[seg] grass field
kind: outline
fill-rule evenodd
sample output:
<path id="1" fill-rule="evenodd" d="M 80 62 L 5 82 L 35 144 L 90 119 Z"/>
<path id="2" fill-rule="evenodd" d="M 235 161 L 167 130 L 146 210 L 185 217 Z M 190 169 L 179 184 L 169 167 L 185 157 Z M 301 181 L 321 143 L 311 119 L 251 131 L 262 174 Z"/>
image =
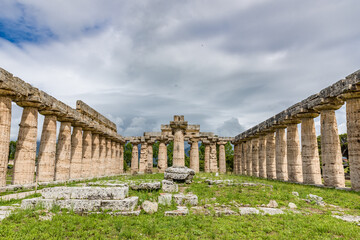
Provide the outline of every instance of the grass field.
<path id="1" fill-rule="evenodd" d="M 42 209 L 28 210 L 18 210 L 0 223 L 0 239 L 332 239 L 336 238 L 347 239 L 360 239 L 360 226 L 332 217 L 333 211 L 340 211 L 345 214 L 360 215 L 360 194 L 356 193 L 266 180 L 242 176 L 224 175 L 219 177 L 209 174 L 198 174 L 191 185 L 181 185 L 180 189 L 185 192 L 192 192 L 198 196 L 200 205 L 206 205 L 212 214 L 208 216 L 195 214 L 190 211 L 189 216 L 179 217 L 164 217 L 164 211 L 175 208 L 175 205 L 168 207 L 160 206 L 158 212 L 152 215 L 148 215 L 143 212 L 138 216 L 112 216 L 105 214 L 79 215 L 71 212 L 52 209 L 52 220 L 39 220 L 50 213 Z M 239 204 L 255 207 L 267 203 L 271 200 L 276 200 L 280 208 L 283 208 L 286 214 L 273 216 L 265 215 L 250 215 L 214 216 L 216 206 L 225 205 L 236 212 Z M 229 179 L 239 182 L 250 182 L 263 183 L 274 187 L 260 185 L 254 186 L 245 186 L 209 185 L 203 181 L 207 178 L 216 179 Z M 142 192 L 130 190 L 130 196 L 139 196 L 139 204 L 145 200 L 156 201 L 160 191 Z M 153 175 L 127 176 L 112 178 L 123 181 L 146 179 L 162 179 L 164 175 L 158 174 Z M 321 206 L 302 200 L 310 193 L 323 197 L 327 206 Z M 298 213 L 291 212 L 288 207 L 289 202 L 296 203 Z M 299 198 L 293 195 L 294 190 L 299 193 Z"/>

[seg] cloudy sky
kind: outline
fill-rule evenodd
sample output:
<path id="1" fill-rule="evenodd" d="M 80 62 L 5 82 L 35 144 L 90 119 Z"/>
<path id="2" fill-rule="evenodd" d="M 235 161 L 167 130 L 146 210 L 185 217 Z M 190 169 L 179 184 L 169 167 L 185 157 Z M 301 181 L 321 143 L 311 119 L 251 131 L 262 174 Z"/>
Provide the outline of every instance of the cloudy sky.
<path id="1" fill-rule="evenodd" d="M 127 0 L 75 0 L 71 1 L 57 0 L 0 0 L 0 66 L 26 81 L 73 107 L 79 98 L 115 122 L 119 133 L 125 136 L 140 135 L 145 131 L 160 131 L 160 124 L 168 123 L 174 114 L 183 114 L 190 124 L 201 124 L 201 131 L 211 131 L 223 136 L 234 136 L 344 77 L 360 68 L 360 31 L 359 22 L 360 0 L 216 0 L 212 1 L 198 0 Z M 15 105 L 13 111 L 12 138 L 16 136 L 22 110 Z M 346 132 L 345 112 L 343 107 L 337 113 L 340 132 Z"/>

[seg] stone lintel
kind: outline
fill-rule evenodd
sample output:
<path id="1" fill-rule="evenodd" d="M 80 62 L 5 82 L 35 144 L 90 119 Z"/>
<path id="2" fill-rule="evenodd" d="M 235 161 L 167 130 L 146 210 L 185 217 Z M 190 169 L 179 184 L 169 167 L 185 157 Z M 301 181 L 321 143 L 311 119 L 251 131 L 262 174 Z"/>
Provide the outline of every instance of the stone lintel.
<path id="1" fill-rule="evenodd" d="M 313 110 L 309 110 L 308 112 L 304 112 L 298 113 L 296 117 L 301 118 L 299 119 L 306 118 L 315 118 L 319 116 L 319 113 L 317 111 Z"/>
<path id="2" fill-rule="evenodd" d="M 327 98 L 329 99 L 324 99 L 323 103 L 313 108 L 317 111 L 326 110 L 337 110 L 343 106 L 344 102 L 344 101 L 338 98 Z"/>

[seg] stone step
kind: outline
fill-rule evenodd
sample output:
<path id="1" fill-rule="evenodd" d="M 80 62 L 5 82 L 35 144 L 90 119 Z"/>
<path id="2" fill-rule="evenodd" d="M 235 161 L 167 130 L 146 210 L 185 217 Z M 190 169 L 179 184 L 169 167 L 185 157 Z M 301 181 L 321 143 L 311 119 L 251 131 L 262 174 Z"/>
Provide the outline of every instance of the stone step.
<path id="1" fill-rule="evenodd" d="M 46 199 L 81 199 L 98 200 L 96 199 L 103 200 L 120 200 L 125 199 L 128 195 L 129 188 L 126 186 L 121 187 L 111 187 L 107 188 L 101 187 L 61 187 L 47 188 L 42 190 L 42 196 Z"/>

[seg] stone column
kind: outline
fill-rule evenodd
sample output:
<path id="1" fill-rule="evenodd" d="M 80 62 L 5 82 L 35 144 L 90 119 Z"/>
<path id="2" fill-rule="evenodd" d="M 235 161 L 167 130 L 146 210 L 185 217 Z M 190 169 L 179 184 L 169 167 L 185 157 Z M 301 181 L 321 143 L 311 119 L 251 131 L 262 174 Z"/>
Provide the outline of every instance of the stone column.
<path id="1" fill-rule="evenodd" d="M 92 157 L 92 133 L 90 130 L 86 130 L 86 128 L 83 133 L 83 139 L 82 158 L 82 170 L 81 177 L 84 178 L 88 178 L 91 176 L 92 162 L 91 163 Z"/>
<path id="2" fill-rule="evenodd" d="M 189 143 L 191 144 L 190 155 L 190 168 L 193 169 L 197 174 L 199 171 L 199 152 L 198 143 L 198 139 L 191 139 L 191 141 Z"/>
<path id="3" fill-rule="evenodd" d="M 205 173 L 209 173 L 210 171 L 210 143 L 204 143 L 205 147 L 204 152 L 204 171 Z"/>
<path id="4" fill-rule="evenodd" d="M 251 148 L 252 156 L 252 176 L 259 177 L 259 139 L 257 138 L 255 138 L 251 140 L 252 150 Z"/>
<path id="5" fill-rule="evenodd" d="M 252 166 L 252 143 L 251 139 L 248 139 L 246 142 L 246 164 L 247 174 L 248 176 L 252 176 L 252 169 L 253 171 Z"/>
<path id="6" fill-rule="evenodd" d="M 0 136 L 0 187 L 6 186 L 6 177 L 8 164 L 9 152 L 10 137 L 11 121 L 11 111 L 12 107 L 11 102 L 11 98 L 7 96 L 0 96 Z"/>
<path id="7" fill-rule="evenodd" d="M 167 149 L 166 142 L 165 140 L 161 140 L 159 144 L 158 161 L 158 172 L 163 174 L 167 167 Z"/>
<path id="8" fill-rule="evenodd" d="M 241 157 L 241 173 L 242 175 L 246 175 L 247 173 L 247 168 L 246 151 L 246 144 L 245 142 L 241 142 L 241 144 L 239 148 L 240 148 L 240 153 L 239 153 Z"/>
<path id="9" fill-rule="evenodd" d="M 259 138 L 259 177 L 264 178 L 266 178 L 267 177 L 266 172 L 266 135 L 262 134 Z"/>
<path id="10" fill-rule="evenodd" d="M 119 172 L 117 173 L 121 174 L 124 173 L 124 146 L 123 144 L 119 142 L 118 144 L 119 154 L 119 162 L 120 166 L 119 167 Z"/>
<path id="11" fill-rule="evenodd" d="M 153 146 L 154 142 L 150 142 L 150 140 L 147 144 L 147 152 L 148 150 L 147 157 L 147 163 L 145 173 L 147 173 L 151 174 L 153 171 Z"/>
<path id="12" fill-rule="evenodd" d="M 174 140 L 173 159 L 173 166 L 185 166 L 185 161 L 184 156 L 185 158 L 184 151 L 184 134 L 182 129 L 176 129 L 174 135 Z"/>
<path id="13" fill-rule="evenodd" d="M 322 184 L 320 170 L 320 164 L 319 157 L 317 140 L 314 121 L 314 117 L 319 115 L 316 113 L 311 113 L 307 114 L 301 114 L 300 116 L 302 124 L 301 125 L 301 140 L 302 150 L 303 182 L 306 184 Z"/>
<path id="14" fill-rule="evenodd" d="M 301 121 L 297 121 L 295 120 L 292 122 L 287 124 L 287 147 L 288 177 L 288 181 L 293 182 L 301 183 L 304 181 L 303 180 L 301 153 L 300 145 L 298 128 L 297 124 Z"/>
<path id="15" fill-rule="evenodd" d="M 63 121 L 65 122 L 61 122 L 56 153 L 55 177 L 56 182 L 57 181 L 65 181 L 69 179 L 70 177 L 70 169 L 71 147 L 71 122 Z"/>
<path id="16" fill-rule="evenodd" d="M 349 156 L 350 168 L 351 188 L 356 191 L 360 191 L 360 120 L 359 122 L 360 116 L 360 98 L 354 98 L 357 96 L 348 96 L 346 102 L 346 108 L 347 128 L 347 132 L 348 148 Z"/>
<path id="17" fill-rule="evenodd" d="M 286 181 L 288 180 L 287 163 L 287 147 L 285 129 L 287 127 L 282 127 L 278 126 L 276 129 L 275 148 L 276 174 L 276 178 L 279 180 Z"/>
<path id="18" fill-rule="evenodd" d="M 210 145 L 210 154 L 209 158 L 210 166 L 210 172 L 218 172 L 217 155 L 216 142 L 212 142 Z"/>
<path id="19" fill-rule="evenodd" d="M 92 166 L 91 177 L 99 177 L 100 175 L 100 138 L 99 134 L 94 132 L 93 134 L 92 132 Z"/>
<path id="20" fill-rule="evenodd" d="M 233 174 L 238 174 L 238 152 L 239 144 L 235 143 L 234 144 L 234 149 L 233 164 Z"/>
<path id="21" fill-rule="evenodd" d="M 112 152 L 111 143 L 111 139 L 107 138 L 106 139 L 106 150 L 105 167 L 105 176 L 111 176 L 112 170 Z"/>
<path id="22" fill-rule="evenodd" d="M 335 112 L 335 110 L 339 109 L 343 104 L 343 102 L 339 100 L 334 100 L 326 104 L 319 106 L 316 110 L 320 111 L 321 121 L 321 150 L 322 168 L 324 183 L 325 186 L 338 187 L 345 187 L 345 181 L 344 170 L 342 160 L 342 155 Z"/>
<path id="23" fill-rule="evenodd" d="M 100 135 L 99 138 L 99 165 L 100 163 L 99 170 L 99 176 L 105 176 L 106 166 L 106 138 L 104 136 Z"/>
<path id="24" fill-rule="evenodd" d="M 71 154 L 70 175 L 70 179 L 77 179 L 81 178 L 82 174 L 82 158 L 83 154 L 82 150 L 83 144 L 83 140 L 82 127 L 78 126 L 74 126 L 71 138 Z"/>
<path id="25" fill-rule="evenodd" d="M 56 145 L 56 125 L 57 117 L 54 115 L 45 115 L 42 131 L 38 159 L 38 163 L 37 174 L 38 182 L 49 182 L 54 181 L 55 173 L 55 167 Z"/>
<path id="26" fill-rule="evenodd" d="M 147 162 L 148 156 L 147 158 L 148 152 L 147 143 L 144 141 L 142 141 L 141 144 L 140 155 L 139 172 L 140 173 L 144 174 L 146 172 L 147 166 Z"/>
<path id="27" fill-rule="evenodd" d="M 224 142 L 220 141 L 219 143 L 218 141 L 219 147 L 219 173 L 225 174 L 226 172 L 226 159 L 225 146 L 226 142 Z"/>
<path id="28" fill-rule="evenodd" d="M 276 169 L 275 150 L 275 138 L 274 133 L 273 131 L 269 131 L 266 137 L 266 170 L 267 178 L 270 179 L 276 179 Z"/>
<path id="29" fill-rule="evenodd" d="M 14 161 L 14 173 L 13 177 L 12 184 L 17 184 L 21 185 L 26 184 L 30 184 L 34 182 L 36 151 L 37 128 L 38 120 L 38 109 L 34 107 L 28 106 L 24 106 L 19 131 Z"/>
<path id="30" fill-rule="evenodd" d="M 138 147 L 138 143 L 137 141 L 133 141 L 131 142 L 132 146 L 132 151 L 131 168 L 131 174 L 136 174 L 139 170 L 139 164 Z"/>

